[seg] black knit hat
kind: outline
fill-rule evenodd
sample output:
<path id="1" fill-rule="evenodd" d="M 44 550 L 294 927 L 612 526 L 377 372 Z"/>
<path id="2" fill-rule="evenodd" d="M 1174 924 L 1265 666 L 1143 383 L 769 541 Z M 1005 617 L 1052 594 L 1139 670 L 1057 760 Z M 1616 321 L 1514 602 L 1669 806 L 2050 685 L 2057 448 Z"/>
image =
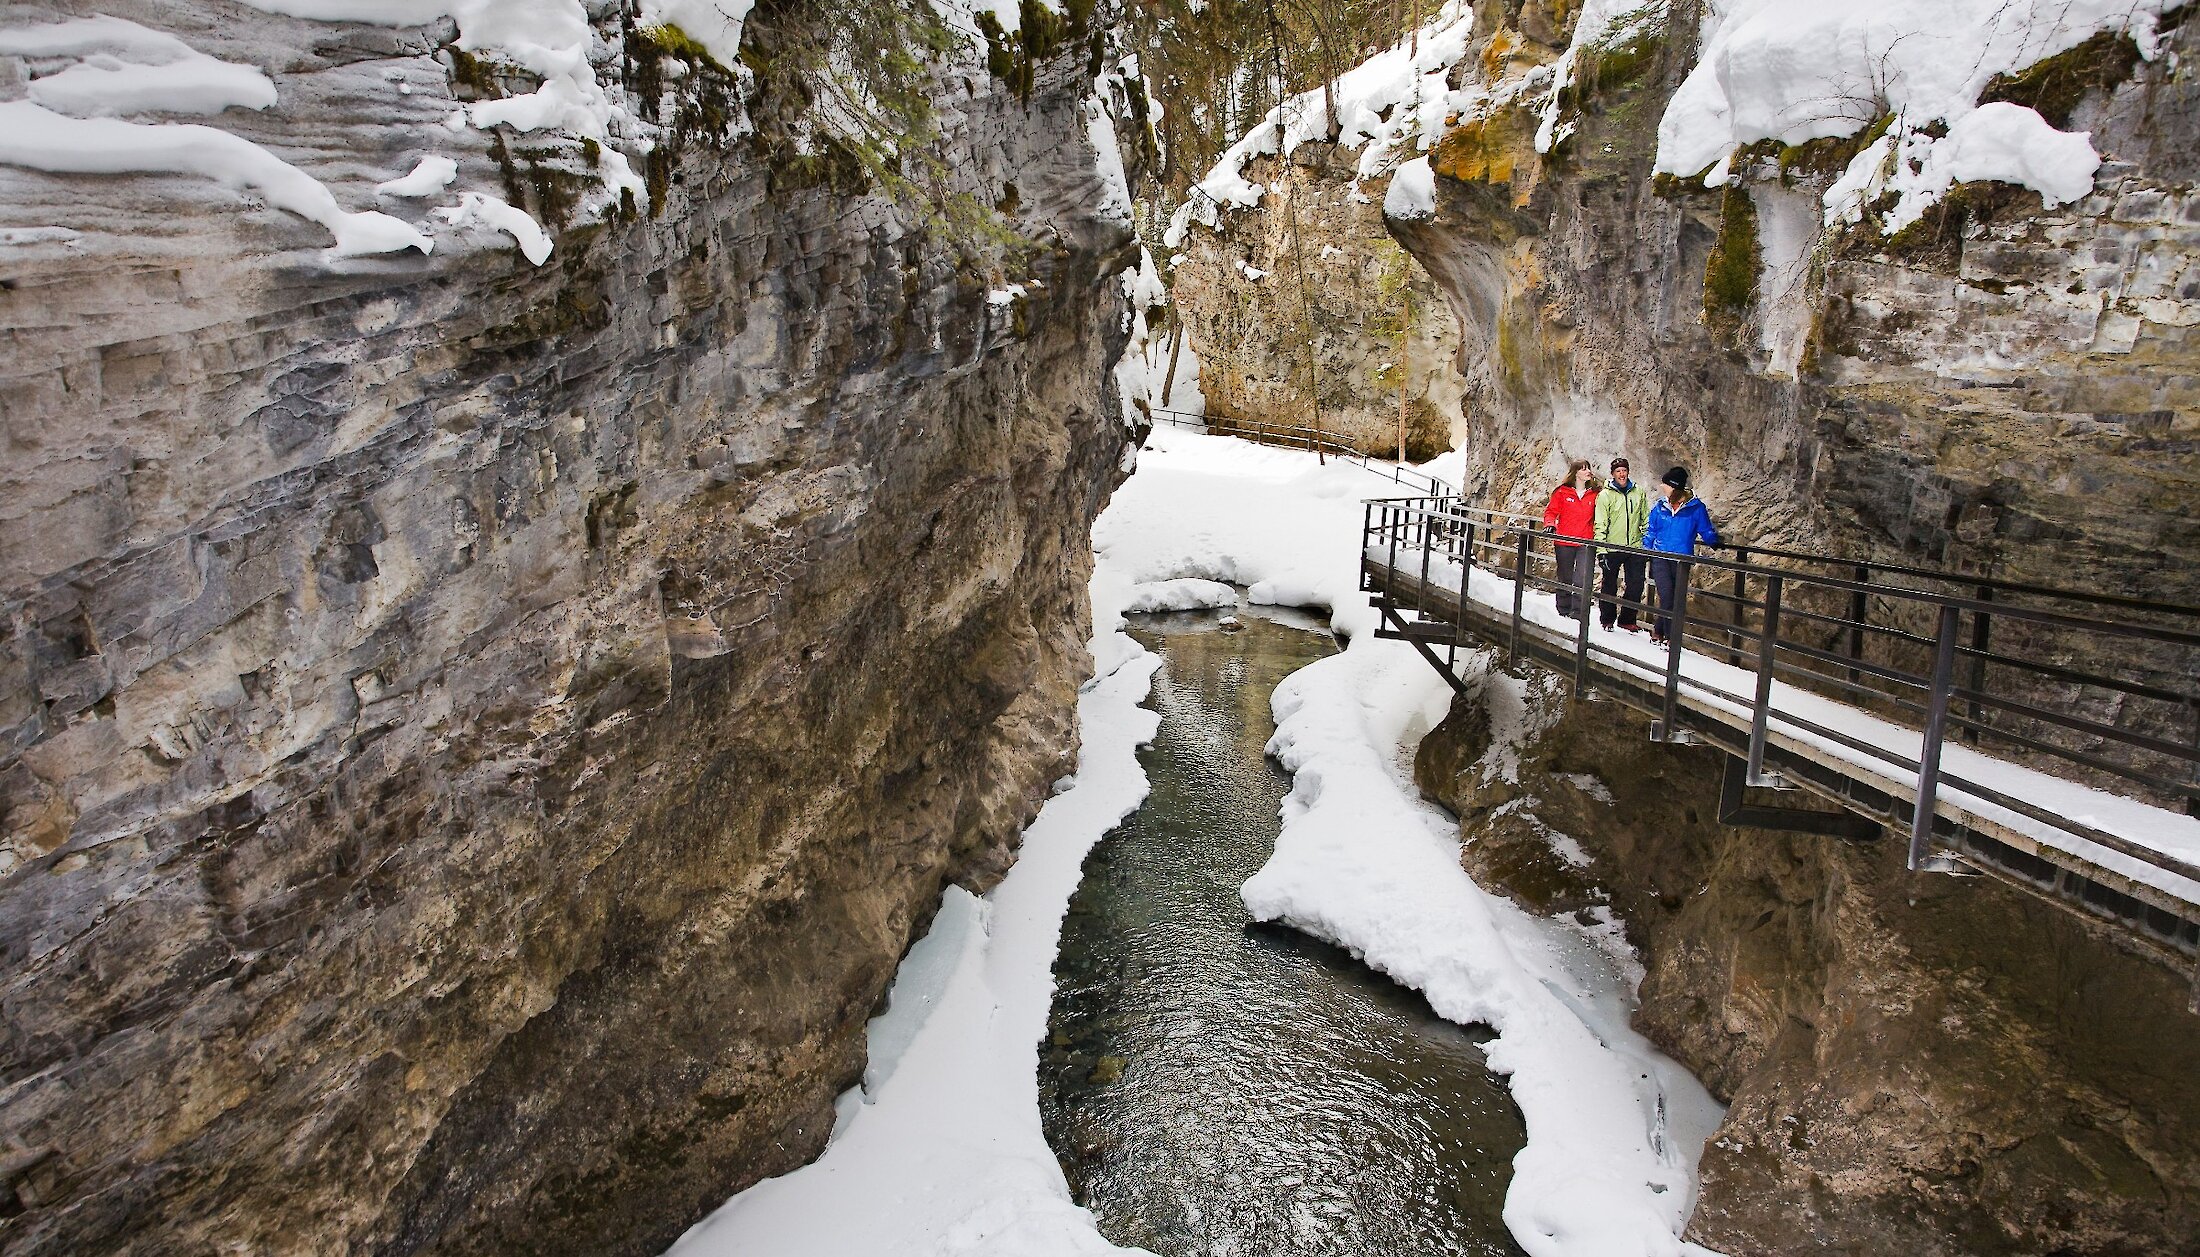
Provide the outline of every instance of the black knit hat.
<path id="1" fill-rule="evenodd" d="M 1662 477 L 1662 484 L 1681 490 L 1686 490 L 1689 482 L 1689 474 L 1686 468 L 1682 466 L 1674 466 Z"/>
<path id="2" fill-rule="evenodd" d="M 1615 471 L 1621 468 L 1630 467 L 1628 459 L 1623 456 L 1619 457 L 1615 457 L 1609 464 L 1608 470 Z"/>

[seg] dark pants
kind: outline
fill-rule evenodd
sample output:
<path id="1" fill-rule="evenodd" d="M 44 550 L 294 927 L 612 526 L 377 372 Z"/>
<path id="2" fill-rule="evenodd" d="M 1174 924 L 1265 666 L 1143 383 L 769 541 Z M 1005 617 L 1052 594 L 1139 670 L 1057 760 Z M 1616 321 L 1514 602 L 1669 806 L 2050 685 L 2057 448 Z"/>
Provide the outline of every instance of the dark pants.
<path id="1" fill-rule="evenodd" d="M 1651 558 L 1648 563 L 1649 573 L 1657 592 L 1658 612 L 1653 631 L 1660 638 L 1666 637 L 1670 630 L 1670 611 L 1674 607 L 1681 575 L 1681 565 L 1673 559 Z"/>
<path id="2" fill-rule="evenodd" d="M 1556 593 L 1556 609 L 1561 617 L 1573 617 L 1577 614 L 1578 598 L 1583 576 L 1581 565 L 1586 558 L 1586 548 L 1576 545 L 1562 545 L 1555 546 L 1556 578 L 1561 584 Z"/>
<path id="3" fill-rule="evenodd" d="M 1645 559 L 1639 556 L 1622 554 L 1606 554 L 1599 559 L 1601 570 L 1599 616 L 1602 625 L 1609 629 L 1615 622 L 1626 627 L 1638 624 L 1638 612 L 1635 606 L 1618 606 L 1612 600 L 1616 589 L 1625 600 L 1634 604 L 1642 601 L 1644 588 Z"/>

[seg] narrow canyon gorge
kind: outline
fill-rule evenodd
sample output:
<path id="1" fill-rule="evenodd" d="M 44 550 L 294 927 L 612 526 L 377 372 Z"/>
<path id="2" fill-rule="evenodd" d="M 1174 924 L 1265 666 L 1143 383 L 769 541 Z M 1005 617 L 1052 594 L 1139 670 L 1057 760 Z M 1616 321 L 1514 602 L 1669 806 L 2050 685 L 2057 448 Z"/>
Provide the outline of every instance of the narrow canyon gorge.
<path id="1" fill-rule="evenodd" d="M 1646 719 L 1480 650 L 1454 697 L 1311 554 L 1352 551 L 1362 499 L 1405 494 L 1323 449 L 1532 516 L 1572 458 L 1688 468 L 1728 540 L 2190 609 L 2200 590 L 2200 20 L 2175 0 L 1993 17 L 1963 109 L 1933 116 L 1910 62 L 1853 87 L 1865 115 L 1807 137 L 1747 132 L 1754 72 L 1817 73 L 1764 29 L 1805 23 L 1801 0 L 1490 0 L 1307 8 L 1199 0 L 35 0 L 0 16 L 0 1253 L 30 1257 L 195 1254 L 657 1254 L 838 1148 L 880 1087 L 880 1017 L 914 944 L 1013 937 L 1027 922 L 993 898 L 1057 805 L 1154 737 L 1095 708 L 1141 666 L 1123 616 L 1274 602 L 1329 612 L 1335 677 L 1384 646 L 1437 702 L 1424 712 L 1389 672 L 1360 676 L 1398 816 L 1434 817 L 1451 866 L 1546 925 L 1604 941 L 1646 1053 L 1701 1082 L 1659 1077 L 1656 1149 L 1650 1253 L 2180 1256 L 2200 1233 L 2200 1058 L 2192 954 L 1996 880 L 1906 873 L 1900 834 L 1864 843 L 1721 823 L 1721 754 L 1655 742 Z M 1249 948 L 1294 925 L 1402 992 L 1401 1023 L 1488 1022 L 1256 876 L 1261 816 L 1301 822 L 1334 766 L 1305 750 L 1317 683 L 1246 686 L 1225 635 L 1174 642 L 1234 704 L 1230 736 L 1300 776 L 1260 786 L 1229 887 L 1258 923 L 1207 932 Z M 1068 1247 L 979 1210 L 894 1252 L 1101 1254 L 1131 1233 L 1069 1185 L 1112 1153 L 1097 1145 L 1033 1169 L 1081 1237 Z M 2083 190 L 2042 159 L 2017 174 L 1947 156 L 2010 109 L 2099 157 Z M 1313 471 L 1256 448 L 1229 481 L 1195 428 L 1300 430 Z M 2119 660 L 2136 692 L 2191 690 L 2193 651 L 2149 641 Z M 2072 711 L 2185 746 L 2193 714 L 2093 696 Z M 1525 1251 L 1634 1257 L 1503 1211 Z M 1857 0 L 1808 19 L 1867 42 L 1899 4 Z M 1127 1075 L 1105 1054 L 1042 1089 L 1084 1103 Z M 1033 1030 L 1020 1069 L 1087 1051 Z M 1085 935 L 1069 967 L 1132 969 Z M 1702 1158 L 1663 1145 L 1708 1112 Z M 1196 810 L 1201 772 L 1179 771 L 1172 806 Z M 1038 1147 L 1038 1083 L 1013 1122 Z M 759 1257 L 808 1257 L 726 1230 Z"/>

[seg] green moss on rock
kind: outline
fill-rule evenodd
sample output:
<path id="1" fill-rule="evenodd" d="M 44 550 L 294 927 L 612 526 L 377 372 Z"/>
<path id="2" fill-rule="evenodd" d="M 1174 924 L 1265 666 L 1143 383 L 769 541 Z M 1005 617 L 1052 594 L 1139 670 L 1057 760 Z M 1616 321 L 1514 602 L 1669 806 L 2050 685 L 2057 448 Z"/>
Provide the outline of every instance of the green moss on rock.
<path id="1" fill-rule="evenodd" d="M 635 32 L 635 39 L 661 57 L 672 57 L 698 68 L 708 67 L 730 77 L 731 72 L 707 48 L 674 23 L 660 23 L 639 28 Z"/>
<path id="2" fill-rule="evenodd" d="M 1066 47 L 1085 43 L 1087 35 L 1095 32 L 1092 22 L 1097 0 L 1065 0 L 1062 13 L 1057 13 L 1040 0 L 1020 0 L 1018 12 L 1019 29 L 1013 33 L 1006 31 L 992 11 L 981 11 L 975 15 L 976 24 L 988 43 L 987 63 L 990 74 L 1006 83 L 1020 100 L 1028 101 L 1035 85 L 1037 67 Z M 1101 45 L 1091 44 L 1089 62 L 1098 57 Z M 1097 72 L 1097 63 L 1087 67 Z"/>
<path id="3" fill-rule="evenodd" d="M 2028 215 L 2042 210 L 2039 194 L 2029 189 L 1997 182 L 1959 183 L 1914 221 L 1886 239 L 1879 251 L 1891 260 L 1917 267 L 1952 272 L 1960 267 L 1963 242 L 1973 222 L 1989 223 L 2006 214 Z"/>
<path id="4" fill-rule="evenodd" d="M 1780 146 L 1776 157 L 1782 182 L 1792 182 L 1794 175 L 1832 177 L 1844 172 L 1856 155 L 1885 135 L 1894 122 L 1893 114 L 1883 114 L 1868 127 L 1852 136 L 1822 138 L 1798 144 Z"/>
<path id="5" fill-rule="evenodd" d="M 1719 232 L 1705 269 L 1703 301 L 1706 323 L 1716 338 L 1730 344 L 1736 342 L 1756 299 L 1756 289 L 1761 260 L 1756 209 L 1747 189 L 1729 186 L 1722 199 Z"/>
<path id="6" fill-rule="evenodd" d="M 2130 79 L 2140 61 L 2139 49 L 2127 34 L 2104 32 L 2015 74 L 1998 75 L 1988 83 L 1980 97 L 1981 103 L 2008 102 L 2032 108 L 2054 127 L 2068 128 L 2072 114 L 2090 92 L 2108 93 Z"/>
<path id="7" fill-rule="evenodd" d="M 1621 19 L 1582 51 L 1576 69 L 1579 99 L 1585 106 L 1598 97 L 1619 94 L 1641 83 L 1655 66 L 1665 45 L 1665 11 L 1662 6 L 1647 6 Z"/>
<path id="8" fill-rule="evenodd" d="M 443 50 L 448 59 L 450 76 L 457 90 L 454 94 L 459 100 L 468 101 L 500 98 L 505 94 L 496 74 L 485 60 L 454 45 L 446 45 Z"/>

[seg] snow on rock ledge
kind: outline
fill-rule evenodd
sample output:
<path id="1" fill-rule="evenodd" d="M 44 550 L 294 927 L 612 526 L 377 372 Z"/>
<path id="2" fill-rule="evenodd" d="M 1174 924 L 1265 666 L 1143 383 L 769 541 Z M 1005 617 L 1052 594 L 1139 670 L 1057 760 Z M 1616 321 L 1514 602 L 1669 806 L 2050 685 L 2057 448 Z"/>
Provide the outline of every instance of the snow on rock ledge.
<path id="1" fill-rule="evenodd" d="M 2040 193 L 2047 209 L 2071 202 L 2090 194 L 2100 159 L 2085 133 L 2067 133 L 2050 126 L 2034 109 L 2005 102 L 1990 103 L 1960 117 L 1944 138 L 1932 144 L 1914 174 L 1904 170 L 1894 185 L 1904 196 L 1886 226 L 1891 233 L 1915 220 L 1957 182 L 1993 180 L 2027 186 Z"/>
<path id="2" fill-rule="evenodd" d="M 1915 218 L 1956 180 L 1995 180 L 2033 187 L 2055 203 L 2085 195 L 2097 160 L 2085 135 L 2049 139 L 2046 125 L 2011 120 L 2005 113 L 1982 123 L 1970 121 L 1982 90 L 1997 76 L 2024 69 L 2103 33 L 2129 35 L 2145 58 L 2155 55 L 2158 20 L 2184 0 L 1946 0 L 1924 5 L 1905 0 L 1719 0 L 1710 7 L 1699 61 L 1671 99 L 1660 124 L 1657 171 L 1685 177 L 1710 171 L 1712 181 L 1723 181 L 1727 164 L 1741 147 L 1767 138 L 1792 145 L 1816 139 L 1852 136 L 1891 114 L 1895 139 L 1879 156 L 1896 162 L 1889 184 L 1903 199 L 1888 223 L 1890 231 Z M 1828 219 L 1845 217 L 1871 169 L 1853 169 L 1827 201 Z M 1926 127 L 1947 126 L 1946 144 L 1966 135 L 1961 156 L 1935 159 L 1936 144 Z"/>
<path id="3" fill-rule="evenodd" d="M 512 237 L 530 263 L 539 266 L 549 257 L 553 246 L 550 239 L 527 213 L 496 197 L 470 192 L 463 194 L 459 206 L 437 209 L 436 215 L 453 226 L 463 228 L 478 225 L 504 232 Z"/>
<path id="4" fill-rule="evenodd" d="M 1461 0 L 1447 0 L 1434 19 L 1419 31 L 1418 52 L 1404 42 L 1376 54 L 1341 75 L 1333 85 L 1335 142 L 1341 147 L 1363 149 L 1357 170 L 1361 178 L 1377 178 L 1390 171 L 1402 149 L 1426 150 L 1443 132 L 1447 115 L 1460 111 L 1476 93 L 1452 91 L 1445 82 L 1450 71 L 1466 56 L 1473 25 L 1473 10 Z M 1321 87 L 1284 100 L 1221 157 L 1176 212 L 1163 240 L 1170 249 L 1180 248 L 1190 223 L 1218 228 L 1224 208 L 1249 208 L 1258 202 L 1267 189 L 1244 178 L 1244 167 L 1253 157 L 1290 153 L 1305 141 L 1331 138 L 1332 123 Z"/>
<path id="5" fill-rule="evenodd" d="M 1383 208 L 1386 216 L 1403 219 L 1425 218 L 1433 215 L 1435 207 L 1434 173 L 1428 158 L 1421 157 L 1405 163 L 1396 170 L 1386 193 Z"/>
<path id="6" fill-rule="evenodd" d="M 147 172 L 203 175 L 231 187 L 257 191 L 273 205 L 325 226 L 336 238 L 335 254 L 349 256 L 392 252 L 412 247 L 429 254 L 434 243 L 411 225 L 378 211 L 344 212 L 324 184 L 242 137 L 204 125 L 149 125 L 102 118 L 72 119 L 27 101 L 0 102 L 0 162 L 55 173 L 113 174 Z"/>

